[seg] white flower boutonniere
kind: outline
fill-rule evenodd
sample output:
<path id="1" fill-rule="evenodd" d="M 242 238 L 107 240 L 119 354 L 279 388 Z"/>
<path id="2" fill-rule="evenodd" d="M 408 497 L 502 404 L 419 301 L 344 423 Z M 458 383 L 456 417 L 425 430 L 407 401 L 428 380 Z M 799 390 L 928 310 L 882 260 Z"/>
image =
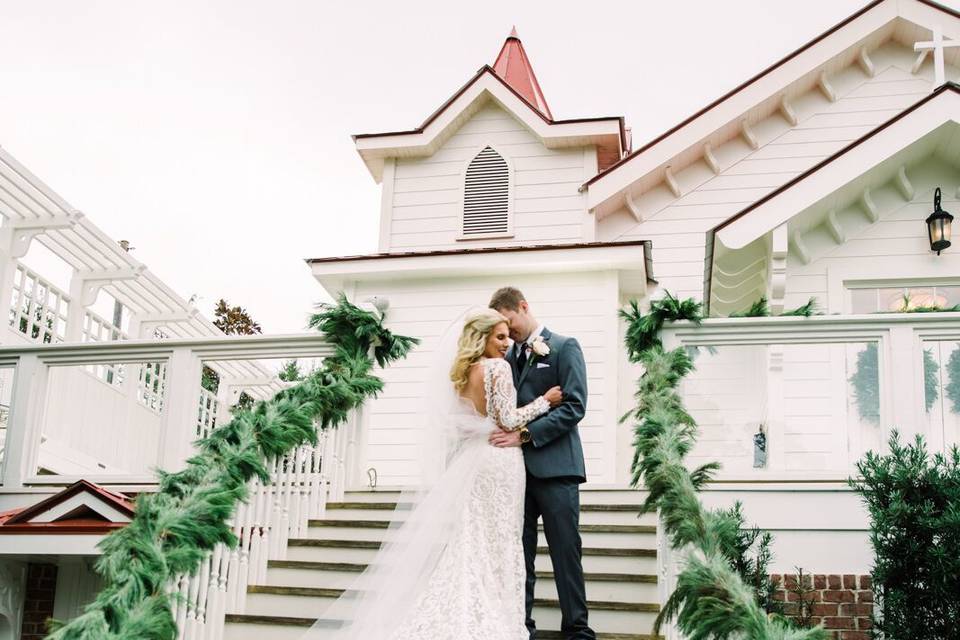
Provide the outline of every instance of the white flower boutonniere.
<path id="1" fill-rule="evenodd" d="M 538 335 L 531 343 L 531 348 L 534 354 L 540 357 L 544 357 L 550 354 L 550 347 L 543 338 L 544 337 Z"/>

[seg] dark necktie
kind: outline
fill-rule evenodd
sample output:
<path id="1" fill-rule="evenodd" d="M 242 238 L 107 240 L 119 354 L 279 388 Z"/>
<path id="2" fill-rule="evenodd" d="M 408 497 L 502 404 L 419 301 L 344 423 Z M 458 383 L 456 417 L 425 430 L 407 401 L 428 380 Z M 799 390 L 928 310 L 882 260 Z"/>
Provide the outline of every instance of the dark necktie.
<path id="1" fill-rule="evenodd" d="M 524 342 L 519 344 L 519 349 L 517 357 L 517 363 L 518 371 L 522 373 L 527 361 L 528 356 L 527 353 L 527 344 L 528 343 Z"/>

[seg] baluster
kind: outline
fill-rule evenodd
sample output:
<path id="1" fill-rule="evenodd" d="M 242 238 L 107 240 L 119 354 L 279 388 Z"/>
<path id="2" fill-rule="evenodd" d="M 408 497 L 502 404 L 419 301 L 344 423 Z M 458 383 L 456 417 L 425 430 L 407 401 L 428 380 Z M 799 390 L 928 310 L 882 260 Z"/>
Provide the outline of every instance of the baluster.
<path id="1" fill-rule="evenodd" d="M 189 577 L 184 575 L 179 577 L 178 584 L 178 591 L 176 595 L 177 601 L 176 622 L 180 638 L 185 638 L 187 616 L 187 612 L 189 581 Z"/>
<path id="2" fill-rule="evenodd" d="M 196 616 L 197 624 L 200 630 L 199 635 L 203 636 L 209 604 L 208 599 L 208 588 L 211 570 L 211 556 L 207 555 L 202 564 L 198 576 L 198 590 Z"/>
<path id="3" fill-rule="evenodd" d="M 249 537 L 244 526 L 249 506 L 247 502 L 241 502 L 238 506 L 234 523 L 234 533 L 238 540 L 238 544 L 231 551 L 226 576 L 226 589 L 227 593 L 226 612 L 239 613 L 237 593 L 246 569 L 246 550 Z M 248 493 L 248 502 L 251 495 Z"/>
<path id="4" fill-rule="evenodd" d="M 216 629 L 223 625 L 223 617 L 219 610 L 219 598 L 218 587 L 224 548 L 223 543 L 219 543 L 215 546 L 209 561 L 210 569 L 206 592 L 206 607 L 202 637 L 206 640 L 212 640 Z"/>

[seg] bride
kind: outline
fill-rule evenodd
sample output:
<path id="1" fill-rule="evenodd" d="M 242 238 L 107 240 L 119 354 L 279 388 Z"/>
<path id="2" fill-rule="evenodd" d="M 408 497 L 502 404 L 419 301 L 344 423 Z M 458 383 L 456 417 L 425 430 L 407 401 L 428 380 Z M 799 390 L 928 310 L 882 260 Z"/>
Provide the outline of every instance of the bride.
<path id="1" fill-rule="evenodd" d="M 497 448 L 486 442 L 494 429 L 516 430 L 561 402 L 561 388 L 555 387 L 525 406 L 518 409 L 511 368 L 504 358 L 510 345 L 507 320 L 494 309 L 469 312 L 457 337 L 457 327 L 447 331 L 437 352 L 447 362 L 436 365 L 445 375 L 428 388 L 429 413 L 425 468 L 428 483 L 420 491 L 403 493 L 381 550 L 361 576 L 317 621 L 304 638 L 314 640 L 527 640 L 529 633 L 525 625 L 525 569 L 522 540 L 526 472 L 520 448 Z"/>

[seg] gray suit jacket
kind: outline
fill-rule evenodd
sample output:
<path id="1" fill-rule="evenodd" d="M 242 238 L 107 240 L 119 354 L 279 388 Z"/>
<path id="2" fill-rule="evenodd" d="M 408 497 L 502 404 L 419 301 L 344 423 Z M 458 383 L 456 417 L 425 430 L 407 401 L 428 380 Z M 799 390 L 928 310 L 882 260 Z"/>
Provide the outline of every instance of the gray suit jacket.
<path id="1" fill-rule="evenodd" d="M 541 334 L 551 351 L 546 357 L 530 356 L 523 371 L 518 371 L 515 348 L 511 348 L 506 357 L 514 373 L 514 382 L 517 388 L 518 406 L 524 406 L 557 384 L 563 388 L 563 402 L 546 414 L 530 422 L 527 426 L 531 434 L 531 442 L 523 446 L 524 460 L 529 473 L 538 478 L 571 477 L 586 481 L 582 446 L 577 426 L 585 414 L 587 395 L 586 367 L 580 345 L 575 339 L 552 333 L 545 327 Z"/>

